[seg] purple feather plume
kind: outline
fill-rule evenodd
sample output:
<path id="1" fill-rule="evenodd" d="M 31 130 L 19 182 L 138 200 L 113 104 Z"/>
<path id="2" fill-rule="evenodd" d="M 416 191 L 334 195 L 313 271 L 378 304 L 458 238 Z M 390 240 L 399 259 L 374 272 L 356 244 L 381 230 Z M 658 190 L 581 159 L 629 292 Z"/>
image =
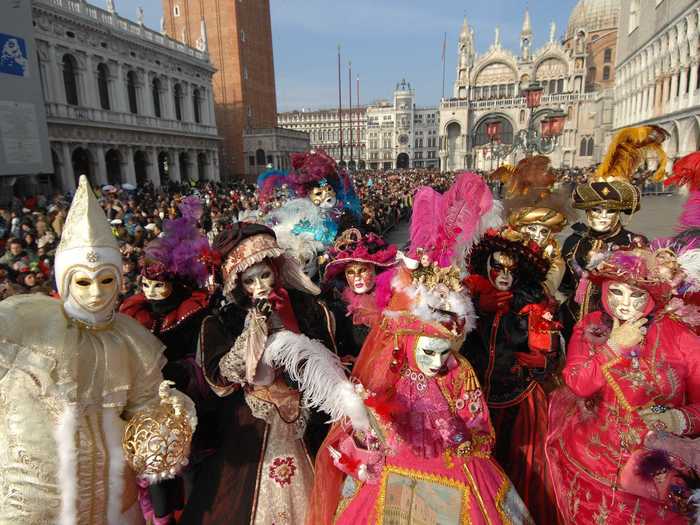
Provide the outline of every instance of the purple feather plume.
<path id="1" fill-rule="evenodd" d="M 198 230 L 197 221 L 202 213 L 201 203 L 197 197 L 187 197 L 178 205 L 183 217 L 164 221 L 163 236 L 155 239 L 146 246 L 145 253 L 147 259 L 161 262 L 168 270 L 179 278 L 200 286 L 204 285 L 208 277 L 208 271 L 206 265 L 199 260 L 201 255 L 209 249 L 208 239 Z"/>

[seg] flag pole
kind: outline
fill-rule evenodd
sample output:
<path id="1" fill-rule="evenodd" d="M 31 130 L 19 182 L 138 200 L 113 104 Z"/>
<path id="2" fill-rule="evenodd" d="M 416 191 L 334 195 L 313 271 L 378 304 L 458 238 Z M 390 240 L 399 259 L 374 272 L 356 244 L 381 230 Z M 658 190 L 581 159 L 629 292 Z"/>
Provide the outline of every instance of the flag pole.
<path id="1" fill-rule="evenodd" d="M 339 151 L 340 155 L 339 162 L 342 163 L 343 161 L 343 139 L 342 116 L 342 96 L 341 73 L 341 59 L 340 46 L 338 43 L 338 106 L 339 128 Z"/>
<path id="2" fill-rule="evenodd" d="M 440 98 L 444 99 L 445 97 L 445 68 L 446 40 L 447 34 L 445 31 L 444 36 L 442 50 L 442 97 Z"/>
<path id="3" fill-rule="evenodd" d="M 351 61 L 349 61 L 348 79 L 349 91 L 349 151 L 349 157 L 348 168 L 353 160 L 353 126 L 352 103 L 352 68 Z"/>

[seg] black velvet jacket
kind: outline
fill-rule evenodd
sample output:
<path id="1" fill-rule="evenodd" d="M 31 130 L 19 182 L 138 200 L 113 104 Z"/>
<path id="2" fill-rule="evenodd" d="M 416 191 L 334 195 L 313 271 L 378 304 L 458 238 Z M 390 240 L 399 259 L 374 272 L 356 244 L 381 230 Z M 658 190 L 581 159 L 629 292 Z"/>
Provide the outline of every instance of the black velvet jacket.
<path id="1" fill-rule="evenodd" d="M 542 290 L 530 291 L 516 288 L 509 310 L 505 314 L 478 310 L 478 300 L 474 300 L 478 317 L 476 329 L 468 335 L 460 351 L 470 362 L 476 371 L 490 407 L 503 408 L 517 404 L 526 396 L 535 381 L 544 381 L 558 365 L 558 335 L 553 334 L 552 351 L 547 356 L 547 368 L 529 368 L 519 365 L 516 359 L 516 352 L 530 353 L 528 342 L 528 316 L 517 314 L 525 305 L 540 302 L 543 294 Z"/>
<path id="2" fill-rule="evenodd" d="M 566 265 L 565 272 L 559 290 L 568 298 L 563 308 L 564 326 L 566 338 L 571 333 L 574 324 L 584 316 L 598 308 L 600 299 L 600 290 L 589 283 L 586 293 L 584 303 L 580 305 L 574 299 L 579 282 L 581 270 L 585 269 L 589 262 L 589 254 L 592 250 L 601 251 L 609 250 L 614 246 L 625 248 L 632 246 L 637 239 L 644 244 L 648 242 L 645 236 L 628 231 L 620 225 L 611 232 L 598 233 L 581 223 L 577 223 L 572 226 L 573 232 L 565 241 L 562 250 L 562 256 Z"/>

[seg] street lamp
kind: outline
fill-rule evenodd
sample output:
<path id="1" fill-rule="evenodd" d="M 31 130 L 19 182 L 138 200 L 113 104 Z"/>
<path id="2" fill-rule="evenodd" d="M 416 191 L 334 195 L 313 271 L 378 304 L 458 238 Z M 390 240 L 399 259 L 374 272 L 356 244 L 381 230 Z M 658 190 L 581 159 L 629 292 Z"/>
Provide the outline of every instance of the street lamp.
<path id="1" fill-rule="evenodd" d="M 515 135 L 512 146 L 506 151 L 498 151 L 505 157 L 518 150 L 523 151 L 527 157 L 534 154 L 548 154 L 553 151 L 564 127 L 567 115 L 563 110 L 547 110 L 538 130 L 533 119 L 536 110 L 540 107 L 543 88 L 538 82 L 534 82 L 522 89 L 527 106 L 530 111 L 527 128 L 521 130 Z"/>

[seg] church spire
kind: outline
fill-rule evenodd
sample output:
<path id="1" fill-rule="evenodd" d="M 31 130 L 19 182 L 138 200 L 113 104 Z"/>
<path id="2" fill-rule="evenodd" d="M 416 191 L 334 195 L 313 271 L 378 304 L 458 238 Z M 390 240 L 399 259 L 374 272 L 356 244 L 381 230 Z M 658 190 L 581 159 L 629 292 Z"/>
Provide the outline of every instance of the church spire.
<path id="1" fill-rule="evenodd" d="M 533 36 L 531 22 L 529 12 L 526 8 L 520 37 L 521 57 L 523 61 L 529 61 L 531 56 L 531 49 Z"/>
<path id="2" fill-rule="evenodd" d="M 201 17 L 200 24 L 200 36 L 196 43 L 197 49 L 203 52 L 208 52 L 208 41 L 207 34 L 206 25 L 204 17 Z"/>
<path id="3" fill-rule="evenodd" d="M 521 35 L 532 35 L 531 19 L 530 18 L 529 12 L 526 8 L 525 12 L 522 29 L 521 31 Z"/>
<path id="4" fill-rule="evenodd" d="M 474 34 L 473 29 L 469 26 L 466 15 L 465 15 L 460 32 L 458 47 L 458 60 L 454 90 L 454 98 L 466 98 L 468 94 L 469 77 L 474 61 L 475 52 L 474 47 Z"/>

